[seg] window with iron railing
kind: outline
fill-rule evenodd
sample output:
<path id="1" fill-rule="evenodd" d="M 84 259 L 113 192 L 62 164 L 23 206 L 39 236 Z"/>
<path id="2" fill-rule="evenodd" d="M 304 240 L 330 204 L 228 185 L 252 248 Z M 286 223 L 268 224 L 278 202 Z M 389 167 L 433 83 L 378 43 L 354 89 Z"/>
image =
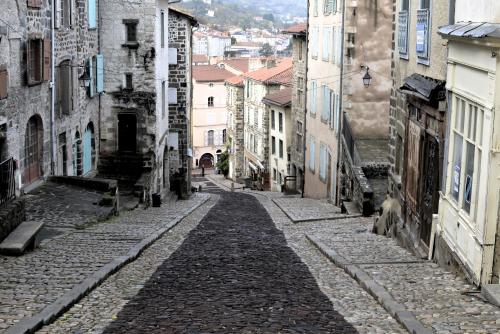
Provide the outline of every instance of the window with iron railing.
<path id="1" fill-rule="evenodd" d="M 416 50 L 418 59 L 425 62 L 429 61 L 429 40 L 430 18 L 430 12 L 428 8 L 427 8 L 417 10 L 417 16 L 416 39 Z"/>

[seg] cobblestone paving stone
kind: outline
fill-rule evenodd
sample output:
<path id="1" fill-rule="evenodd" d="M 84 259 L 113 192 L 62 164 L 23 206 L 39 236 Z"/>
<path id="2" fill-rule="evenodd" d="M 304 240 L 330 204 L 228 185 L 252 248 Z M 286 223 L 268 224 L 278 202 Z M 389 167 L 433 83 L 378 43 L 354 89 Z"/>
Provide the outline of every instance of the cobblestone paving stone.
<path id="1" fill-rule="evenodd" d="M 186 212 L 192 207 L 205 200 L 207 195 L 197 195 L 190 200 L 171 203 L 160 208 L 153 208 L 146 210 L 138 209 L 98 224 L 91 225 L 84 229 L 75 229 L 46 241 L 36 250 L 21 257 L 0 256 L 0 330 L 6 329 L 23 318 L 31 316 L 39 312 L 77 284 L 115 258 L 126 254 L 129 249 L 158 229 L 165 223 Z"/>
<path id="2" fill-rule="evenodd" d="M 29 194 L 25 196 L 26 200 L 27 220 L 43 221 L 48 228 L 71 228 L 102 220 L 108 217 L 111 211 L 111 208 L 97 205 L 102 198 L 103 193 L 83 188 L 65 185 L 51 182 L 47 182 Z"/>
<path id="3" fill-rule="evenodd" d="M 194 228 L 215 204 L 218 200 L 218 196 L 213 196 L 210 200 L 185 218 L 176 226 L 145 251 L 140 257 L 109 278 L 100 286 L 74 306 L 54 323 L 41 329 L 37 333 L 44 334 L 90 333 L 95 334 L 101 333 L 109 324 L 117 319 L 117 315 L 128 302 L 134 298 L 150 277 L 154 274 L 157 269 L 184 241 L 189 232 Z"/>
<path id="4" fill-rule="evenodd" d="M 305 234 L 313 232 L 320 234 L 327 231 L 331 231 L 332 221 L 320 221 L 301 224 L 294 224 L 282 211 L 278 206 L 269 199 L 268 195 L 274 196 L 275 194 L 266 193 L 259 196 L 256 196 L 269 213 L 277 226 L 283 230 L 289 245 L 301 258 L 314 276 L 322 292 L 329 298 L 335 309 L 339 313 L 361 333 L 378 333 L 382 334 L 399 333 L 407 333 L 405 329 L 391 317 L 379 303 L 363 289 L 350 276 L 327 260 L 319 251 L 306 240 Z M 364 229 L 368 224 L 362 220 L 345 219 L 337 221 L 340 226 L 349 224 L 354 226 L 358 229 Z M 299 210 L 301 206 L 299 201 L 295 210 Z M 338 230 L 348 230 L 349 228 L 342 227 Z"/>
<path id="5" fill-rule="evenodd" d="M 287 245 L 284 235 L 274 225 L 267 213 L 254 197 L 239 193 L 229 194 L 221 194 L 221 199 L 196 228 L 191 232 L 182 245 L 169 259 L 162 264 L 133 300 L 128 303 L 118 315 L 117 319 L 103 333 L 304 333 L 356 333 L 355 329 L 339 315 L 318 288 L 307 268 Z"/>
<path id="6" fill-rule="evenodd" d="M 372 223 L 371 219 L 362 219 L 358 218 L 354 224 L 335 221 L 328 224 L 329 228 L 307 232 L 323 243 L 334 250 L 349 263 L 357 264 L 380 285 L 384 287 L 392 296 L 426 326 L 434 329 L 436 333 L 500 333 L 500 309 L 469 294 L 474 288 L 462 279 L 444 270 L 435 263 L 428 261 L 423 261 L 397 245 L 396 241 L 369 233 Z M 366 227 L 364 232 L 362 225 Z"/>
<path id="7" fill-rule="evenodd" d="M 291 220 L 295 221 L 328 219 L 337 217 L 340 212 L 340 209 L 330 204 L 311 199 L 301 198 L 278 198 L 274 200 L 277 205 L 284 210 Z"/>

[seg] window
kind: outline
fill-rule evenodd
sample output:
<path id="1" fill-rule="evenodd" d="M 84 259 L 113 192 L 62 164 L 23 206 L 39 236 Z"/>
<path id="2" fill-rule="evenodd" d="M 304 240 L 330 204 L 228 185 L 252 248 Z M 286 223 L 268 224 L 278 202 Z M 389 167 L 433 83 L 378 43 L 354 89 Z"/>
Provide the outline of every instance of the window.
<path id="1" fill-rule="evenodd" d="M 430 0 L 420 0 L 420 7 L 417 11 L 416 41 L 416 50 L 418 59 L 420 63 L 426 64 L 429 60 L 428 56 L 429 54 L 430 36 L 429 32 L 430 28 L 430 11 L 429 4 Z"/>
<path id="2" fill-rule="evenodd" d="M 222 143 L 225 144 L 227 140 L 227 131 L 228 130 L 224 129 L 222 131 Z"/>
<path id="3" fill-rule="evenodd" d="M 72 23 L 73 0 L 61 0 L 60 2 L 61 10 L 60 8 L 60 13 L 61 25 L 64 27 L 68 28 L 72 26 L 73 22 Z"/>
<path id="4" fill-rule="evenodd" d="M 399 54 L 401 58 L 407 59 L 408 55 L 408 46 L 409 14 L 409 0 L 402 0 L 401 5 L 401 9 L 398 16 L 398 44 Z"/>
<path id="5" fill-rule="evenodd" d="M 254 126 L 257 127 L 258 127 L 259 119 L 259 113 L 258 109 L 255 109 L 254 112 Z"/>
<path id="6" fill-rule="evenodd" d="M 275 111 L 273 110 L 271 110 L 271 129 L 275 130 Z"/>
<path id="7" fill-rule="evenodd" d="M 323 38 L 322 58 L 323 61 L 329 61 L 330 59 L 330 52 L 331 32 L 331 28 L 327 27 L 324 27 L 323 30 L 323 34 L 322 38 Z"/>
<path id="8" fill-rule="evenodd" d="M 278 122 L 279 128 L 279 132 L 282 133 L 283 131 L 283 113 L 279 112 L 279 117 L 278 121 L 280 122 Z"/>
<path id="9" fill-rule="evenodd" d="M 125 41 L 128 46 L 135 45 L 137 45 L 138 40 L 137 37 L 137 26 L 139 21 L 137 20 L 123 20 L 123 22 L 125 26 Z"/>
<path id="10" fill-rule="evenodd" d="M 91 29 L 95 29 L 97 26 L 97 20 L 96 1 L 98 0 L 88 0 L 88 8 L 87 6 L 88 14 L 88 28 Z"/>
<path id="11" fill-rule="evenodd" d="M 309 167 L 310 171 L 314 173 L 315 171 L 315 141 L 314 137 L 311 137 L 309 141 Z"/>
<path id="12" fill-rule="evenodd" d="M 57 90 L 56 94 L 57 102 L 57 108 L 59 116 L 68 115 L 74 110 L 73 101 L 74 88 L 73 87 L 74 82 L 73 77 L 73 69 L 69 60 L 67 60 L 60 63 L 57 69 Z"/>
<path id="13" fill-rule="evenodd" d="M 317 95 L 317 85 L 316 81 L 312 81 L 311 86 L 311 108 L 310 112 L 313 117 L 316 113 L 316 107 L 317 103 L 316 99 Z"/>
<path id="14" fill-rule="evenodd" d="M 214 97 L 208 97 L 208 107 L 214 107 Z"/>
<path id="15" fill-rule="evenodd" d="M 304 144 L 303 142 L 302 131 L 302 123 L 299 121 L 297 121 L 296 128 L 296 151 L 298 152 L 302 152 L 302 148 Z"/>
<path id="16" fill-rule="evenodd" d="M 276 153 L 276 139 L 273 135 L 272 137 L 271 144 L 272 149 L 271 150 L 272 154 L 275 155 Z"/>
<path id="17" fill-rule="evenodd" d="M 279 157 L 282 158 L 284 157 L 284 151 L 283 142 L 280 138 L 279 143 Z"/>
<path id="18" fill-rule="evenodd" d="M 331 106 L 331 92 L 328 86 L 324 85 L 322 86 L 323 94 L 323 101 L 321 118 L 322 122 L 330 124 Z"/>
<path id="19" fill-rule="evenodd" d="M 86 64 L 86 71 L 89 78 L 89 84 L 87 88 L 87 95 L 91 98 L 95 96 L 97 83 L 97 59 L 94 55 L 94 57 L 88 58 Z"/>
<path id="20" fill-rule="evenodd" d="M 313 14 L 314 16 L 318 16 L 318 11 L 319 3 L 318 5 L 319 0 L 313 0 Z"/>
<path id="21" fill-rule="evenodd" d="M 42 6 L 42 0 L 28 0 L 27 5 L 28 7 L 33 8 L 41 8 Z"/>
<path id="22" fill-rule="evenodd" d="M 327 149 L 325 145 L 321 143 L 320 148 L 320 159 L 319 174 L 320 178 L 322 181 L 326 181 L 327 160 Z"/>
<path id="23" fill-rule="evenodd" d="M 274 167 L 273 169 L 273 175 L 272 176 L 273 180 L 276 180 L 277 178 L 277 171 Z"/>
<path id="24" fill-rule="evenodd" d="M 42 82 L 43 78 L 44 61 L 43 48 L 43 41 L 40 39 L 30 39 L 28 42 L 28 85 L 34 85 Z"/>
<path id="25" fill-rule="evenodd" d="M 131 73 L 125 73 L 125 87 L 123 87 L 127 90 L 133 90 L 133 74 Z"/>
<path id="26" fill-rule="evenodd" d="M 476 207 L 478 192 L 478 185 L 480 181 L 480 167 L 483 149 L 482 144 L 484 117 L 484 110 L 479 106 L 458 96 L 454 96 L 454 102 L 452 108 L 452 135 L 451 142 L 454 146 L 450 150 L 452 165 L 450 182 L 449 186 L 451 195 L 459 207 L 472 217 L 478 212 Z"/>
<path id="27" fill-rule="evenodd" d="M 166 110 L 166 81 L 162 81 L 161 92 L 161 104 L 162 118 L 165 118 Z"/>
<path id="28" fill-rule="evenodd" d="M 253 138 L 254 141 L 253 146 L 253 152 L 256 153 L 257 153 L 258 149 L 258 141 L 255 135 Z"/>
<path id="29" fill-rule="evenodd" d="M 301 41 L 299 41 L 298 44 L 297 56 L 299 61 L 302 61 L 303 59 L 303 48 L 304 50 L 303 42 Z"/>
<path id="30" fill-rule="evenodd" d="M 1 68 L 0 71 L 0 99 L 4 99 L 8 97 L 8 72 L 6 68 Z"/>
<path id="31" fill-rule="evenodd" d="M 161 11 L 160 18 L 161 23 L 160 24 L 160 31 L 161 37 L 160 35 L 161 43 L 161 48 L 164 48 L 165 46 L 165 15 L 164 11 Z"/>
<path id="32" fill-rule="evenodd" d="M 298 108 L 299 107 L 303 107 L 304 103 L 304 93 L 303 89 L 304 85 L 304 79 L 300 77 L 298 79 L 297 99 Z"/>
<path id="33" fill-rule="evenodd" d="M 319 28 L 317 27 L 313 27 L 312 30 L 312 34 L 311 39 L 312 43 L 311 48 L 311 54 L 313 59 L 317 59 L 319 54 Z"/>
<path id="34" fill-rule="evenodd" d="M 207 145 L 209 146 L 213 146 L 214 144 L 214 130 L 209 130 L 207 134 Z"/>

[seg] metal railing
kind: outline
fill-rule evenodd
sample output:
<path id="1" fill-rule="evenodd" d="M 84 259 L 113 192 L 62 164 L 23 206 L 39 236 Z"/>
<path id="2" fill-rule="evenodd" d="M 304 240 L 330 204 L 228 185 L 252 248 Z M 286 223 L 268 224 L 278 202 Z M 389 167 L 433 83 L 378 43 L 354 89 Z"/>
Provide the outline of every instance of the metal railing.
<path id="1" fill-rule="evenodd" d="M 416 32 L 417 36 L 416 43 L 416 51 L 419 58 L 427 60 L 428 58 L 429 34 L 429 23 L 430 13 L 429 9 L 418 9 L 417 12 L 417 23 Z"/>
<path id="2" fill-rule="evenodd" d="M 0 206 L 15 197 L 15 176 L 14 172 L 15 168 L 14 158 L 10 158 L 0 163 Z"/>
<path id="3" fill-rule="evenodd" d="M 348 118 L 347 118 L 346 114 L 344 114 L 343 119 L 343 135 L 345 142 L 347 148 L 350 155 L 351 159 L 354 159 L 354 150 L 355 144 L 354 139 Z"/>
<path id="4" fill-rule="evenodd" d="M 401 11 L 399 12 L 398 21 L 398 47 L 400 56 L 407 56 L 408 54 L 408 28 L 409 28 L 408 24 L 409 14 L 408 16 L 408 11 Z"/>

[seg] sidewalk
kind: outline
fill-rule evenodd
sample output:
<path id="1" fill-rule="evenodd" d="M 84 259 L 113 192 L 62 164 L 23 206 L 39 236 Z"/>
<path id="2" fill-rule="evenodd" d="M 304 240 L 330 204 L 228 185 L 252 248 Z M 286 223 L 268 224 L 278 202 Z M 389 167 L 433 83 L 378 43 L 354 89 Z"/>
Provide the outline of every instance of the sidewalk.
<path id="1" fill-rule="evenodd" d="M 76 220 L 69 221 L 63 216 L 51 216 L 52 221 L 60 220 L 57 228 L 63 228 L 63 233 L 45 240 L 38 249 L 21 257 L 12 257 L 0 256 L 0 331 L 7 330 L 8 333 L 22 333 L 37 327 L 43 322 L 49 321 L 93 289 L 111 274 L 127 263 L 135 259 L 141 252 L 162 235 L 178 223 L 184 217 L 208 200 L 209 196 L 205 194 L 194 194 L 190 200 L 165 203 L 161 208 L 139 209 L 124 213 L 107 221 L 80 226 Z M 64 210 L 69 217 L 73 214 L 73 207 L 65 207 Z"/>
<path id="2" fill-rule="evenodd" d="M 421 260 L 398 245 L 394 240 L 371 233 L 373 219 L 357 217 L 342 220 L 336 219 L 326 219 L 318 221 L 304 222 L 300 224 L 305 233 L 305 237 L 331 261 L 351 276 L 385 308 L 387 312 L 400 322 L 409 332 L 424 333 L 500 333 L 500 308 L 483 301 L 473 287 L 460 278 L 445 271 L 433 262 Z M 304 199 L 304 212 L 324 212 L 325 203 L 316 200 L 316 211 L 313 206 L 314 200 Z M 292 205 L 278 205 L 289 218 L 301 211 L 300 198 Z M 283 200 L 273 200 L 277 204 Z"/>

